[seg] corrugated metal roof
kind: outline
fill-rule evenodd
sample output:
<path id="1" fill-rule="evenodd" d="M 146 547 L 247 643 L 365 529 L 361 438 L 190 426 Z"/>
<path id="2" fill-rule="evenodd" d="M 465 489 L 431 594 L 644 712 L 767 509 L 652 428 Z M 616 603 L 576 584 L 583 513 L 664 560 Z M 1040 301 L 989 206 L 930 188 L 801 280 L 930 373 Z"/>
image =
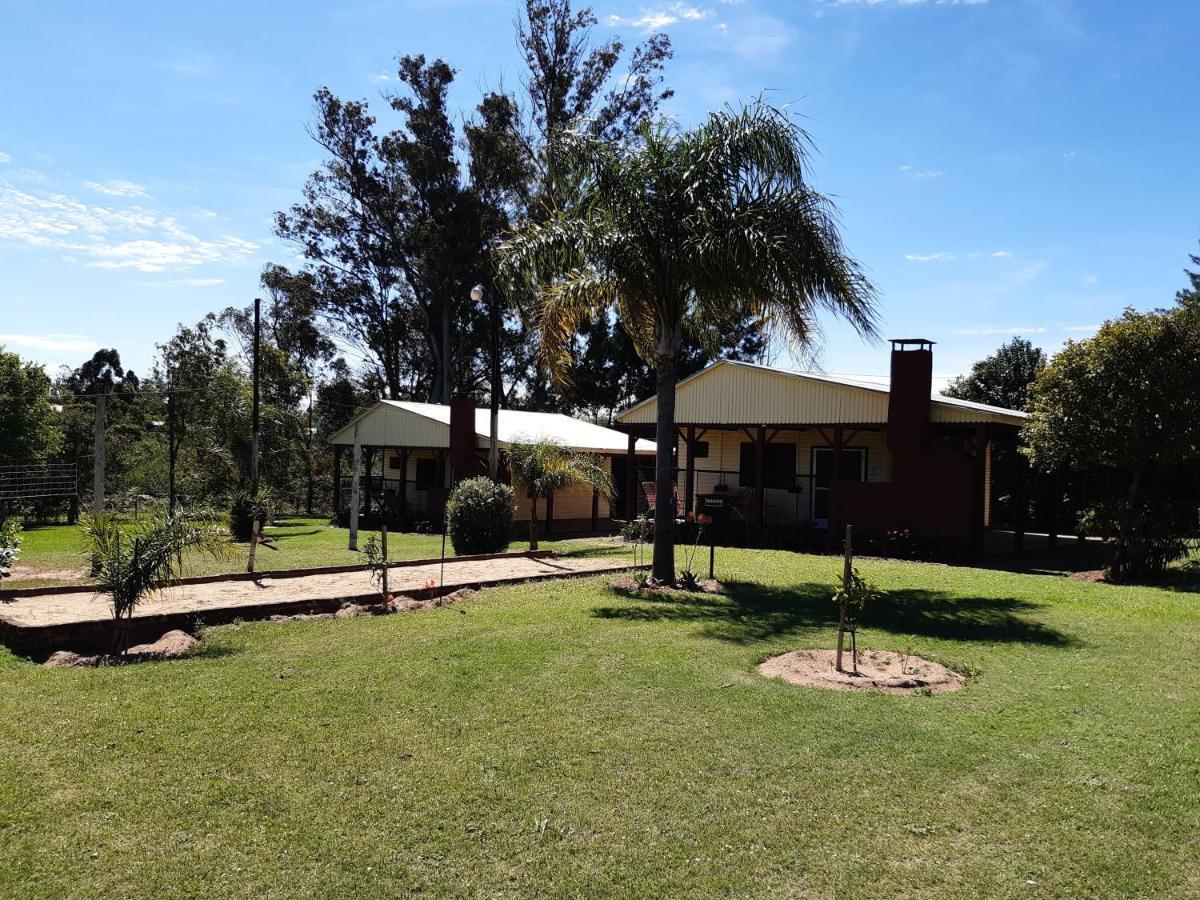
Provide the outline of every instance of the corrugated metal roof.
<path id="1" fill-rule="evenodd" d="M 791 424 L 886 424 L 890 389 L 887 376 L 844 376 L 786 370 L 747 362 L 722 360 L 681 381 L 677 387 L 675 420 L 680 423 L 724 425 Z M 1019 425 L 1028 417 L 1025 413 L 933 394 L 930 417 L 933 422 L 988 422 Z M 620 414 L 617 419 L 626 424 L 647 424 L 655 422 L 656 404 L 653 396 Z"/>
<path id="2" fill-rule="evenodd" d="M 354 441 L 354 424 L 358 423 L 361 443 L 374 446 L 449 447 L 450 406 L 410 401 L 382 400 L 332 436 L 329 443 L 352 446 Z M 501 409 L 498 420 L 499 440 L 502 445 L 519 440 L 550 439 L 576 450 L 600 453 L 626 453 L 629 439 L 625 433 L 561 414 Z M 478 447 L 487 447 L 490 435 L 490 410 L 477 408 L 474 413 Z M 650 440 L 638 439 L 635 451 L 653 455 L 656 446 Z"/>

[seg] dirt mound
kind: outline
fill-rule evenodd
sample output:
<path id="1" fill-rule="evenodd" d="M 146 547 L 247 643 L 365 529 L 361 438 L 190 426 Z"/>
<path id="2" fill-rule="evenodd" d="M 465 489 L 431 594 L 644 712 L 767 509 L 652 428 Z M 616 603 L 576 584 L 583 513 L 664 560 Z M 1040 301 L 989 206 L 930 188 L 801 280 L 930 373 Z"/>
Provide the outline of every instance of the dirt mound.
<path id="1" fill-rule="evenodd" d="M 58 651 L 51 655 L 42 665 L 47 668 L 91 668 L 109 665 L 120 665 L 132 663 L 173 659 L 183 656 L 199 644 L 199 639 L 181 630 L 173 630 L 166 633 L 154 642 L 131 646 L 124 655 L 83 655 L 68 651 Z"/>
<path id="2" fill-rule="evenodd" d="M 898 694 L 910 694 L 917 690 L 938 693 L 953 691 L 963 687 L 965 677 L 942 665 L 919 657 L 888 651 L 859 651 L 857 655 L 858 675 L 853 674 L 851 656 L 848 650 L 843 656 L 843 673 L 835 668 L 836 650 L 808 650 L 793 652 L 770 658 L 758 666 L 759 673 L 767 677 L 778 678 L 791 683 L 841 690 L 870 691 Z"/>
<path id="3" fill-rule="evenodd" d="M 58 651 L 53 654 L 43 663 L 43 667 L 50 668 L 89 668 L 98 666 L 104 658 L 103 656 L 85 656 L 69 651 Z"/>
<path id="4" fill-rule="evenodd" d="M 196 637 L 181 630 L 172 630 L 163 635 L 156 642 L 131 646 L 125 655 L 157 659 L 168 659 L 182 656 L 201 643 Z"/>
<path id="5" fill-rule="evenodd" d="M 649 582 L 642 584 L 635 577 L 629 576 L 622 576 L 612 580 L 611 585 L 615 590 L 626 593 L 643 594 L 657 593 L 662 594 L 670 594 L 688 592 L 695 593 L 724 594 L 725 590 L 723 585 L 716 579 L 703 579 L 698 581 L 695 589 L 684 588 L 680 583 L 672 585 Z"/>

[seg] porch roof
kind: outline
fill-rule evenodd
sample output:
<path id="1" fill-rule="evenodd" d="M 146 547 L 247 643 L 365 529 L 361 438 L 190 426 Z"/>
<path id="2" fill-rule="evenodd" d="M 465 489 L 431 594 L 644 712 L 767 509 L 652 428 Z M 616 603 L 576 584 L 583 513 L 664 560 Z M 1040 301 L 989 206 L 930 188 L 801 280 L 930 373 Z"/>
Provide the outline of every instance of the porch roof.
<path id="1" fill-rule="evenodd" d="M 439 448 L 449 448 L 451 407 L 447 405 L 406 401 L 380 400 L 329 438 L 332 445 L 353 446 L 356 423 L 361 443 L 367 446 Z M 503 409 L 499 411 L 498 436 L 501 447 L 518 440 L 550 439 L 575 450 L 605 454 L 627 453 L 628 437 L 625 433 L 561 414 Z M 490 435 L 490 409 L 478 408 L 474 411 L 477 447 L 487 447 Z M 640 454 L 654 454 L 655 447 L 652 441 L 638 439 L 635 451 Z"/>
<path id="2" fill-rule="evenodd" d="M 675 419 L 678 423 L 712 425 L 798 425 L 887 424 L 890 384 L 888 376 L 848 376 L 788 370 L 732 360 L 721 360 L 681 381 L 677 386 Z M 940 423 L 989 423 L 1020 427 L 1029 416 L 1025 413 L 935 394 L 931 396 L 930 421 Z M 653 424 L 656 420 L 656 397 L 652 397 L 625 410 L 616 418 L 624 424 Z"/>

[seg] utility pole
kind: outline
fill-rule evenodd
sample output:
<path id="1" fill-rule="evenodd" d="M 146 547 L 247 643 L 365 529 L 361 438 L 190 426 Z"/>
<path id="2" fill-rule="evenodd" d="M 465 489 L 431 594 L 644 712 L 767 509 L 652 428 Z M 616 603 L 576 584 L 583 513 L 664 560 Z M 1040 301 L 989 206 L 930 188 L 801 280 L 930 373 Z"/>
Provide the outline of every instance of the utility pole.
<path id="1" fill-rule="evenodd" d="M 349 539 L 348 550 L 358 551 L 358 536 L 360 493 L 360 473 L 362 462 L 362 447 L 359 436 L 359 423 L 357 421 L 354 427 L 354 440 L 352 464 L 351 496 L 349 514 Z"/>
<path id="2" fill-rule="evenodd" d="M 311 383 L 307 416 L 308 420 L 306 448 L 307 474 L 306 505 L 306 514 L 313 515 L 314 493 L 313 447 L 314 441 L 313 417 L 314 395 Z"/>
<path id="3" fill-rule="evenodd" d="M 253 306 L 253 349 L 252 353 L 253 365 L 252 435 L 251 452 L 251 493 L 257 498 L 259 483 L 260 418 L 260 313 L 261 299 L 256 297 Z"/>
<path id="4" fill-rule="evenodd" d="M 174 518 L 176 511 L 176 462 L 177 452 L 175 426 L 175 415 L 174 392 L 168 386 L 167 404 L 168 432 L 168 483 L 169 517 Z M 170 385 L 170 380 L 168 376 L 168 385 Z"/>
<path id="5" fill-rule="evenodd" d="M 104 512 L 105 460 L 106 393 L 97 393 L 96 398 L 94 433 L 94 469 L 93 492 L 93 510 L 95 514 L 100 515 Z"/>

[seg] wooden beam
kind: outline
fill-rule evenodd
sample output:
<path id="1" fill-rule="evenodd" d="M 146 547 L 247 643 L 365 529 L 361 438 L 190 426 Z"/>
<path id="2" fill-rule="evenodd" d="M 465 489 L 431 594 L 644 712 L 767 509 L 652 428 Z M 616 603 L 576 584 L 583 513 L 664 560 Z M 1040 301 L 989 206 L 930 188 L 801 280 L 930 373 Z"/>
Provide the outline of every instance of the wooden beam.
<path id="1" fill-rule="evenodd" d="M 1014 549 L 1018 552 L 1023 552 L 1025 548 L 1026 508 L 1026 464 L 1024 458 L 1019 454 L 1017 455 L 1016 474 L 1017 488 L 1016 492 L 1014 514 Z"/>
<path id="2" fill-rule="evenodd" d="M 684 516 L 692 512 L 695 492 L 695 466 L 696 434 L 694 426 L 688 426 L 686 437 L 686 462 L 685 485 L 685 503 Z"/>
<path id="3" fill-rule="evenodd" d="M 407 527 L 408 512 L 407 476 L 410 452 L 409 448 L 403 448 L 400 450 L 401 470 L 401 479 L 399 496 L 401 515 L 402 519 Z"/>
<path id="4" fill-rule="evenodd" d="M 335 445 L 334 448 L 333 497 L 335 518 L 339 515 L 342 507 L 342 485 L 341 481 L 342 457 L 344 448 L 340 445 Z"/>
<path id="5" fill-rule="evenodd" d="M 637 487 L 636 446 L 636 434 L 631 432 L 628 437 L 625 503 L 625 516 L 628 521 L 635 519 L 637 514 L 637 498 L 636 491 Z"/>
<path id="6" fill-rule="evenodd" d="M 754 483 L 754 512 L 757 523 L 761 528 L 765 523 L 765 502 L 764 473 L 766 438 L 766 427 L 759 425 L 756 432 L 755 451 L 756 465 Z"/>
<path id="7" fill-rule="evenodd" d="M 592 493 L 591 516 L 591 522 L 590 527 L 593 532 L 598 531 L 599 509 L 599 491 L 594 488 Z"/>
<path id="8" fill-rule="evenodd" d="M 554 501 L 554 493 L 552 492 L 546 496 L 545 525 L 545 536 L 549 537 L 552 532 Z"/>

